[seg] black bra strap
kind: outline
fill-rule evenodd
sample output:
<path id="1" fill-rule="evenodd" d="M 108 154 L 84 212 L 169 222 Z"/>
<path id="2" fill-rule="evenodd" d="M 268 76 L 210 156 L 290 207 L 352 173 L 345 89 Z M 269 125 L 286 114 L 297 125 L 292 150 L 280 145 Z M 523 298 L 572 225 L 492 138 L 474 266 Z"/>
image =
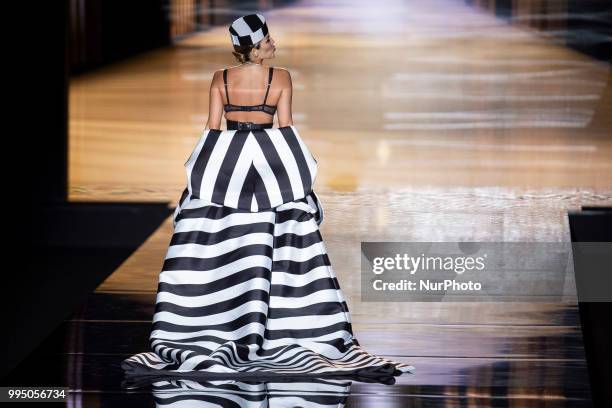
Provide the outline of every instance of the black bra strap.
<path id="1" fill-rule="evenodd" d="M 270 67 L 269 70 L 269 74 L 267 88 L 263 104 L 265 105 L 270 87 L 273 75 L 273 67 Z"/>
<path id="2" fill-rule="evenodd" d="M 227 102 L 227 104 L 230 104 L 229 99 L 229 95 L 227 85 L 227 69 L 224 69 L 223 74 L 223 78 L 225 87 Z"/>

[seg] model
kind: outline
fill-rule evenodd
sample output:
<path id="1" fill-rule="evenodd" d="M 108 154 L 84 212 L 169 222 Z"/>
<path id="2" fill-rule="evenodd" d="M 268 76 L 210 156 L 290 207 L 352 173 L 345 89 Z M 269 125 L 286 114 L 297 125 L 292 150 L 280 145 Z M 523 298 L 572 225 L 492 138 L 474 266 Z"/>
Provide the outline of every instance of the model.
<path id="1" fill-rule="evenodd" d="M 123 361 L 122 366 L 127 375 L 196 375 L 202 379 L 259 379 L 349 376 L 368 378 L 396 376 L 412 371 L 415 367 L 373 355 L 362 349 L 353 334 L 349 310 L 332 268 L 319 229 L 323 216 L 323 208 L 312 188 L 317 174 L 317 162 L 292 124 L 291 109 L 292 90 L 290 74 L 286 69 L 263 66 L 263 60 L 274 58 L 275 45 L 262 14 L 252 14 L 236 19 L 229 28 L 235 55 L 242 64 L 215 72 L 211 85 L 209 118 L 204 132 L 186 163 L 187 184 L 174 214 L 174 231 L 160 275 L 150 344 L 153 351 L 137 354 Z M 226 111 L 227 131 L 219 130 L 223 112 Z M 279 127 L 273 129 L 273 117 L 277 112 Z"/>

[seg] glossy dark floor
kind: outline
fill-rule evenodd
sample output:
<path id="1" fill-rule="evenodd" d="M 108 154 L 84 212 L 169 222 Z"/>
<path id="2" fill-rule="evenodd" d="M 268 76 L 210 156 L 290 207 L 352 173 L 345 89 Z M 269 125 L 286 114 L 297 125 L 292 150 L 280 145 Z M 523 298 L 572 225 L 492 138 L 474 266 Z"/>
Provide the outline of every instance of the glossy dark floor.
<path id="1" fill-rule="evenodd" d="M 497 304 L 487 310 L 487 304 L 437 304 L 437 316 L 448 316 L 473 307 L 481 309 L 482 324 L 430 324 L 407 318 L 401 323 L 390 321 L 371 322 L 360 320 L 355 327 L 361 341 L 370 351 L 416 365 L 417 374 L 399 377 L 394 385 L 339 380 L 332 381 L 245 383 L 199 383 L 192 381 L 159 381 L 152 384 L 131 384 L 125 382 L 120 365 L 122 359 L 146 349 L 155 297 L 152 293 L 93 293 L 83 306 L 59 327 L 40 349 L 23 363 L 13 375 L 13 384 L 32 385 L 37 384 L 70 386 L 70 406 L 118 407 L 123 406 L 155 406 L 181 401 L 188 406 L 229 406 L 231 401 L 243 407 L 264 406 L 267 399 L 270 406 L 337 406 L 366 407 L 529 406 L 563 407 L 568 406 L 591 406 L 583 348 L 576 307 L 570 305 L 524 304 Z M 417 315 L 425 316 L 432 311 L 432 304 L 415 303 L 410 305 Z M 515 322 L 504 325 L 503 319 Z"/>

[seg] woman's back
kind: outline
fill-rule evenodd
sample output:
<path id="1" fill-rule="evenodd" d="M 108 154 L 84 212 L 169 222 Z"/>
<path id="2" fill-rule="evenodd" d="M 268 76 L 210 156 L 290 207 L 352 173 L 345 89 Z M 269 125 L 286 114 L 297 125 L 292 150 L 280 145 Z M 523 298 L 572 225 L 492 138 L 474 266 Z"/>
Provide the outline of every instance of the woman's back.
<path id="1" fill-rule="evenodd" d="M 291 112 L 291 101 L 292 87 L 290 75 L 286 69 L 275 67 L 270 67 L 259 64 L 244 64 L 217 71 L 213 79 L 213 86 L 222 100 L 221 105 L 227 121 L 249 122 L 261 124 L 273 122 L 274 114 L 278 113 L 279 127 L 292 125 Z"/>
<path id="2" fill-rule="evenodd" d="M 261 111 L 273 116 L 276 111 L 276 105 L 270 105 L 266 103 L 273 78 L 274 68 L 269 66 L 268 73 L 263 101 L 261 104 L 231 104 L 227 78 L 228 76 L 228 69 L 224 69 L 223 74 L 225 93 L 227 102 L 224 106 L 225 112 L 243 111 L 254 112 Z M 244 88 L 236 87 L 240 90 L 257 91 L 256 87 L 251 87 L 252 77 L 251 75 L 246 75 L 249 84 L 249 88 Z M 246 95 L 247 100 L 252 96 Z"/>

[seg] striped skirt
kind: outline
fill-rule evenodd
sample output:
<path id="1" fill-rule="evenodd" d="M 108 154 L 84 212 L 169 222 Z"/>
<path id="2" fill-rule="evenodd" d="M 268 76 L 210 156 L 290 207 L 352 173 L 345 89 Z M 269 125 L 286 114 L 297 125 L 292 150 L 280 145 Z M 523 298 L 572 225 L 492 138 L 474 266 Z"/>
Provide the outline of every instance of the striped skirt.
<path id="1" fill-rule="evenodd" d="M 152 351 L 133 355 L 121 363 L 126 375 L 176 376 L 187 375 L 205 380 L 224 379 L 259 379 L 319 377 L 356 375 L 363 378 L 396 376 L 413 370 L 412 366 L 373 355 L 362 349 L 353 334 L 349 310 L 331 265 L 319 229 L 323 216 L 323 208 L 312 188 L 317 172 L 317 162 L 304 143 L 294 126 L 258 130 L 206 130 L 186 163 L 187 183 L 173 217 L 174 230 L 160 275 L 152 330 L 149 338 Z"/>

